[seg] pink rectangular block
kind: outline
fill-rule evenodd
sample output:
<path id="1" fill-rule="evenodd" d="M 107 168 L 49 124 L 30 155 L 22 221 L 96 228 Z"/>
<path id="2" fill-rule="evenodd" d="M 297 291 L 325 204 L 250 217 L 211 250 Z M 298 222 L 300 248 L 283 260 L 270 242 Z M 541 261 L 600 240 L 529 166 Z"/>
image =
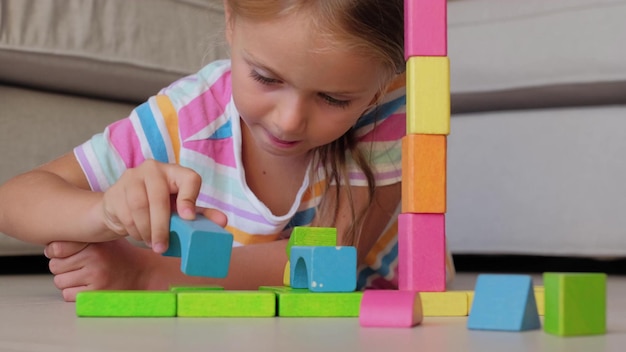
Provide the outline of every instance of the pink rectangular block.
<path id="1" fill-rule="evenodd" d="M 420 324 L 423 318 L 421 299 L 419 293 L 410 291 L 380 290 L 366 290 L 363 294 L 361 301 L 359 316 L 359 322 L 362 327 L 411 327 Z"/>
<path id="2" fill-rule="evenodd" d="M 412 56 L 447 56 L 447 7 L 446 0 L 404 0 L 404 30 L 405 60 Z"/>
<path id="3" fill-rule="evenodd" d="M 445 214 L 401 213 L 398 219 L 398 276 L 400 290 L 427 292 L 441 292 L 445 291 L 446 272 L 445 267 L 446 252 L 445 243 Z"/>

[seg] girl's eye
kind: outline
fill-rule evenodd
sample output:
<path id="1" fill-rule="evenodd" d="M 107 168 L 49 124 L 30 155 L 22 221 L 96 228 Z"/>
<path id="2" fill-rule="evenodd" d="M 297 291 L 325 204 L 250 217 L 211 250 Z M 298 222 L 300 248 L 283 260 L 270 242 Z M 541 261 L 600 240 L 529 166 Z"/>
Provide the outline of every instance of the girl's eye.
<path id="1" fill-rule="evenodd" d="M 279 81 L 275 79 L 270 78 L 263 76 L 256 72 L 257 71 L 252 70 L 250 73 L 250 77 L 254 79 L 256 81 L 260 83 L 265 85 L 269 85 L 279 83 Z"/>
<path id="2" fill-rule="evenodd" d="M 341 108 L 346 108 L 352 103 L 348 100 L 342 100 L 336 99 L 326 94 L 320 93 L 319 96 L 329 105 Z"/>

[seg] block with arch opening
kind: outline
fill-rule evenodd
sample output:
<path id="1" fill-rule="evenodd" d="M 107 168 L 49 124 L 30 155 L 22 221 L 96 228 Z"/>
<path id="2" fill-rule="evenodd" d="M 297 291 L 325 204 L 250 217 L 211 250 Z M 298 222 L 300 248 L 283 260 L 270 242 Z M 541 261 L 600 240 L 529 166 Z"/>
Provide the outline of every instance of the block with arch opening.
<path id="1" fill-rule="evenodd" d="M 290 265 L 290 279 L 292 288 L 307 288 L 311 291 L 316 292 L 350 292 L 356 290 L 356 248 L 351 246 L 339 246 L 335 247 L 325 246 L 293 246 L 291 250 Z"/>
<path id="2" fill-rule="evenodd" d="M 229 267 L 232 249 L 233 236 L 223 228 L 206 218 L 200 216 L 193 220 L 185 220 L 181 218 L 176 214 L 172 214 L 170 221 L 170 231 L 169 246 L 167 251 L 162 255 L 181 258 L 181 271 L 187 275 L 208 277 L 223 278 L 227 276 Z"/>

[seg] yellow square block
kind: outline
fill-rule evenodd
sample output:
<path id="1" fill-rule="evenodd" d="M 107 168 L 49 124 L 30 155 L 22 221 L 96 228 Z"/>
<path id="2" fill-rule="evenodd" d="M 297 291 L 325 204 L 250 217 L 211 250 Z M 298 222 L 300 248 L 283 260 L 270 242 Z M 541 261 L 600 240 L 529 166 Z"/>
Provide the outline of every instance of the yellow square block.
<path id="1" fill-rule="evenodd" d="M 449 58 L 445 56 L 436 57 L 424 56 L 412 56 L 407 62 L 406 83 L 407 104 L 406 102 L 407 134 L 437 134 L 448 135 L 450 131 L 450 67 Z"/>
<path id="2" fill-rule="evenodd" d="M 423 316 L 468 316 L 468 301 L 467 292 L 463 291 L 447 291 L 445 292 L 420 292 L 420 297 L 422 302 Z"/>

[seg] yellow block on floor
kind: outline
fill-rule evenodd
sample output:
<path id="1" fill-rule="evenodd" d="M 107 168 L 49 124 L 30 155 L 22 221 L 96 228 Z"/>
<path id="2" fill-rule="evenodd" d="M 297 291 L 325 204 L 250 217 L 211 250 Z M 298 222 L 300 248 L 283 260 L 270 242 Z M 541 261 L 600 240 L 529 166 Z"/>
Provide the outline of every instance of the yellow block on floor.
<path id="1" fill-rule="evenodd" d="M 421 292 L 420 296 L 422 303 L 423 316 L 427 317 L 462 316 L 467 316 L 469 310 L 467 292 L 463 291 L 447 291 L 445 292 Z"/>

